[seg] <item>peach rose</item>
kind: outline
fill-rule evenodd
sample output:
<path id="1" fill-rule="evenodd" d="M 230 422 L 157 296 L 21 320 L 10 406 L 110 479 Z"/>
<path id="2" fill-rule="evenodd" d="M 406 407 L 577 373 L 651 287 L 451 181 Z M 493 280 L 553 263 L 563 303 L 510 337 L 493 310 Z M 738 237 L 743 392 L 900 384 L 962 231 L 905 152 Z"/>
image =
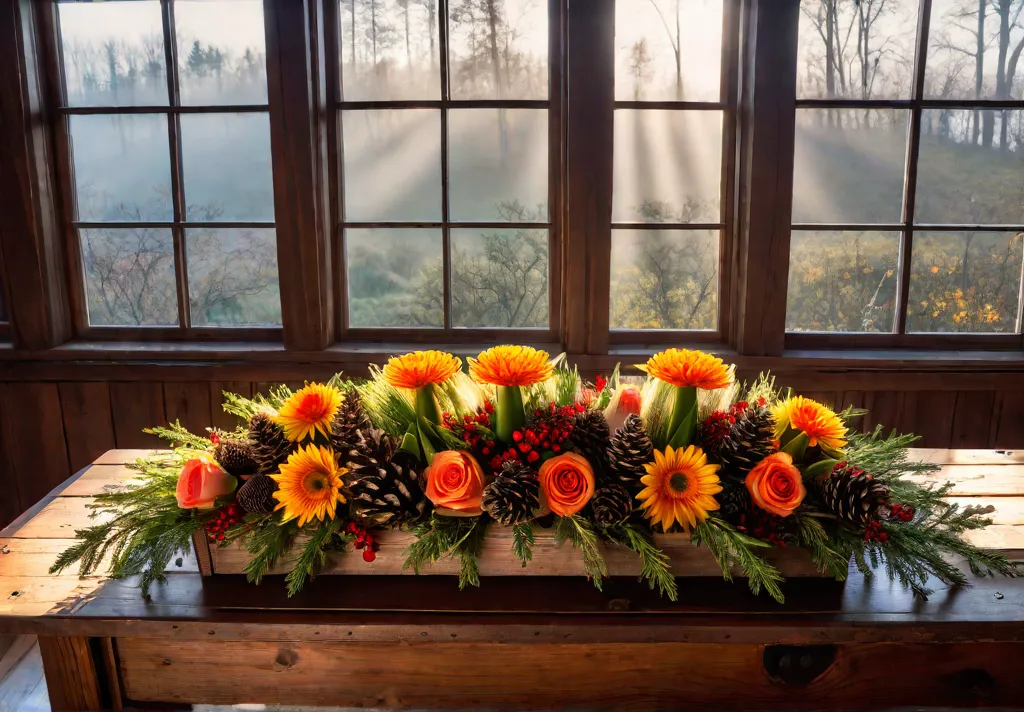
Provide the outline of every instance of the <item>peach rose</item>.
<path id="1" fill-rule="evenodd" d="M 186 462 L 180 475 L 176 487 L 177 506 L 184 509 L 210 509 L 214 507 L 216 498 L 232 494 L 237 486 L 237 480 L 216 463 L 196 458 Z"/>
<path id="2" fill-rule="evenodd" d="M 766 511 L 781 517 L 789 516 L 803 502 L 806 492 L 799 469 L 793 465 L 792 457 L 788 453 L 778 452 L 765 458 L 752 469 L 746 477 L 745 484 L 755 504 Z"/>
<path id="3" fill-rule="evenodd" d="M 477 516 L 482 514 L 482 497 L 485 484 L 485 478 L 482 468 L 469 452 L 447 450 L 436 453 L 424 473 L 427 482 L 426 495 L 435 506 L 435 513 L 451 516 Z"/>
<path id="4" fill-rule="evenodd" d="M 595 488 L 595 476 L 590 463 L 580 455 L 573 453 L 566 453 L 545 461 L 539 471 L 539 480 L 541 492 L 541 504 L 556 514 L 563 516 L 571 516 L 581 510 L 593 496 Z"/>

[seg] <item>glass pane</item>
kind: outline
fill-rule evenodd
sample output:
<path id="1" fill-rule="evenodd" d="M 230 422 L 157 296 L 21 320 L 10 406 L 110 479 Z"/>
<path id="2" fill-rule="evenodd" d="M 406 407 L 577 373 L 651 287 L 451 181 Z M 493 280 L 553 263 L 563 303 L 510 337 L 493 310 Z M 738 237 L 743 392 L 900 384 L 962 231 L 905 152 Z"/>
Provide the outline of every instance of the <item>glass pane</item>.
<path id="1" fill-rule="evenodd" d="M 1024 181 L 1024 111 L 985 110 L 981 111 L 937 109 L 922 111 L 922 136 L 919 160 L 915 222 L 941 224 L 1024 224 L 1024 202 L 1021 198 Z"/>
<path id="2" fill-rule="evenodd" d="M 610 325 L 613 329 L 660 329 L 713 330 L 717 327 L 719 246 L 719 230 L 620 230 L 612 231 Z"/>
<path id="3" fill-rule="evenodd" d="M 85 278 L 85 286 L 89 323 L 94 326 L 135 326 L 178 325 L 178 317 L 172 233 L 169 229 L 142 228 L 126 229 L 104 229 L 80 229 L 79 234 Z"/>
<path id="4" fill-rule="evenodd" d="M 58 3 L 58 10 L 65 83 L 68 106 L 155 106 L 168 104 L 166 69 L 160 2 L 153 0 L 106 3 Z"/>
<path id="5" fill-rule="evenodd" d="M 917 32 L 919 0 L 802 0 L 798 43 L 798 97 L 804 98 L 903 99 L 910 98 L 913 91 L 913 71 Z"/>
<path id="6" fill-rule="evenodd" d="M 174 0 L 176 41 L 178 53 L 180 101 L 185 105 L 267 104 L 266 50 L 262 0 Z"/>
<path id="7" fill-rule="evenodd" d="M 437 110 L 391 110 L 343 111 L 342 118 L 344 149 L 344 182 L 346 221 L 439 221 L 442 216 L 440 136 L 440 114 Z"/>
<path id="8" fill-rule="evenodd" d="M 260 229 L 227 228 L 223 229 L 186 229 L 186 247 L 191 321 L 194 326 L 244 326 L 281 324 L 281 314 L 275 230 L 271 228 Z"/>
<path id="9" fill-rule="evenodd" d="M 1024 246 L 1024 234 L 992 232 L 917 232 L 914 236 L 908 305 L 907 332 L 1015 332 L 1020 295 L 1022 250 Z"/>
<path id="10" fill-rule="evenodd" d="M 274 217 L 274 203 L 268 115 L 263 113 L 211 113 L 181 115 L 183 182 L 187 220 L 194 221 L 236 220 L 243 221 L 272 221 Z"/>
<path id="11" fill-rule="evenodd" d="M 440 92 L 438 0 L 340 0 L 342 88 L 345 100 L 383 100 L 440 99 Z"/>
<path id="12" fill-rule="evenodd" d="M 719 101 L 721 94 L 721 67 L 723 12 L 723 0 L 617 0 L 615 24 L 616 100 L 649 100 Z"/>
<path id="13" fill-rule="evenodd" d="M 908 111 L 886 109 L 871 110 L 802 109 L 797 111 L 794 176 L 793 223 L 899 223 L 902 218 Z"/>
<path id="14" fill-rule="evenodd" d="M 451 98 L 456 99 L 548 99 L 548 0 L 449 0 L 449 69 Z"/>
<path id="15" fill-rule="evenodd" d="M 613 222 L 720 222 L 719 199 L 722 163 L 722 113 L 717 111 L 616 110 L 614 125 Z"/>
<path id="16" fill-rule="evenodd" d="M 470 109 L 449 111 L 450 181 L 449 198 L 451 220 L 524 220 L 547 221 L 548 188 L 548 116 L 545 110 L 517 109 Z"/>
<path id="17" fill-rule="evenodd" d="M 533 229 L 453 229 L 451 233 L 452 295 L 453 326 L 460 327 L 548 327 L 548 231 Z"/>
<path id="18" fill-rule="evenodd" d="M 1020 0 L 933 0 L 930 27 L 925 93 L 926 97 L 949 99 L 1019 99 L 1024 96 L 1020 73 L 1015 73 L 1024 36 L 1024 17 Z M 983 9 L 981 31 L 978 20 L 979 7 Z"/>
<path id="19" fill-rule="evenodd" d="M 86 115 L 69 117 L 77 202 L 77 219 L 81 221 L 168 221 L 172 219 L 169 148 L 166 116 L 140 114 L 136 115 Z"/>
<path id="20" fill-rule="evenodd" d="M 345 231 L 349 302 L 349 326 L 354 327 L 443 327 L 443 287 L 442 232 L 437 229 L 349 229 Z"/>
<path id="21" fill-rule="evenodd" d="M 892 333 L 894 320 L 901 233 L 895 232 L 854 231 L 843 232 L 799 230 L 792 232 L 787 305 L 787 331 Z"/>

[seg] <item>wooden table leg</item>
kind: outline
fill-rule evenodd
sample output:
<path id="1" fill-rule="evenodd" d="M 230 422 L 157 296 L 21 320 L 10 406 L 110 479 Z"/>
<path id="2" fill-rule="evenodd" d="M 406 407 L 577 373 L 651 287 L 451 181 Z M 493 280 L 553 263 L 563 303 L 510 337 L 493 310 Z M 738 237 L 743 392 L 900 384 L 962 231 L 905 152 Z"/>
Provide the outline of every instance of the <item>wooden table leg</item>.
<path id="1" fill-rule="evenodd" d="M 108 676 L 108 667 L 112 670 L 113 654 L 110 639 L 93 639 L 82 637 L 59 637 L 39 636 L 39 645 L 52 712 L 98 712 L 121 709 L 120 696 L 117 691 L 116 676 Z"/>

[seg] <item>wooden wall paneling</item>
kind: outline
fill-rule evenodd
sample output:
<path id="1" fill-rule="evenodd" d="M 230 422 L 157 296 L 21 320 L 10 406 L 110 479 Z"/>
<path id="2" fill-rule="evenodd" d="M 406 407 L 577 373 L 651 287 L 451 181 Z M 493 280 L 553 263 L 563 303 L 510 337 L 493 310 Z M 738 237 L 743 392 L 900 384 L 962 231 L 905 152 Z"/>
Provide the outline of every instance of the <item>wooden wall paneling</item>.
<path id="1" fill-rule="evenodd" d="M 956 404 L 957 392 L 925 391 L 905 393 L 904 407 L 899 429 L 905 433 L 913 432 L 921 438 L 915 445 L 919 447 L 946 448 L 951 446 L 953 422 Z"/>
<path id="2" fill-rule="evenodd" d="M 991 447 L 998 448 L 1015 448 L 1024 449 L 1024 391 L 1005 391 L 1001 395 L 1001 401 L 998 413 L 994 415 L 995 420 L 994 439 Z"/>
<path id="3" fill-rule="evenodd" d="M 7 429 L 10 436 L 10 454 L 20 499 L 20 509 L 24 510 L 41 499 L 71 475 L 58 389 L 55 383 L 9 383 L 7 387 Z"/>
<path id="4" fill-rule="evenodd" d="M 954 408 L 950 448 L 989 448 L 993 422 L 996 417 L 996 391 L 962 391 L 957 393 Z"/>
<path id="5" fill-rule="evenodd" d="M 116 444 L 118 448 L 128 448 L 141 449 L 167 446 L 159 438 L 142 432 L 143 428 L 166 424 L 166 419 L 163 384 L 148 382 L 116 382 L 110 384 L 111 405 Z"/>
<path id="6" fill-rule="evenodd" d="M 21 504 L 22 498 L 19 491 L 18 480 L 15 474 L 12 454 L 14 447 L 14 443 L 10 429 L 10 419 L 8 415 L 8 385 L 0 382 L 0 484 L 5 490 L 5 496 L 0 497 L 0 528 L 5 527 L 17 517 L 23 510 Z"/>
<path id="7" fill-rule="evenodd" d="M 163 383 L 166 419 L 168 423 L 178 421 L 191 432 L 204 435 L 206 427 L 210 427 L 212 419 L 211 395 L 209 383 L 191 382 L 187 383 Z"/>
<path id="8" fill-rule="evenodd" d="M 210 425 L 227 430 L 232 430 L 243 422 L 234 415 L 226 413 L 222 408 L 224 391 L 248 397 L 253 396 L 253 383 L 245 381 L 216 381 L 209 384 L 211 408 L 211 420 Z"/>
<path id="9" fill-rule="evenodd" d="M 71 471 L 75 472 L 88 465 L 105 452 L 116 447 L 111 407 L 110 390 L 107 383 L 97 382 L 65 382 L 58 384 L 62 417 L 67 443 L 68 455 Z"/>
<path id="10" fill-rule="evenodd" d="M 863 430 L 870 431 L 879 425 L 883 426 L 885 433 L 891 432 L 894 428 L 901 431 L 905 393 L 889 391 L 869 391 L 863 393 L 862 407 L 869 412 L 864 416 L 862 423 Z"/>

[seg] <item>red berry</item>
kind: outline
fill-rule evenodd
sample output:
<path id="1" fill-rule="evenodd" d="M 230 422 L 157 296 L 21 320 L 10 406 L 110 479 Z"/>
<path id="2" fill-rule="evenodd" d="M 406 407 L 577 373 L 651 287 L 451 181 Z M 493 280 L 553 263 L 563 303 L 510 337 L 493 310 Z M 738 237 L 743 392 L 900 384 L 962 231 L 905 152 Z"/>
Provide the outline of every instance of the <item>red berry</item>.
<path id="1" fill-rule="evenodd" d="M 218 433 L 214 432 L 210 435 L 210 442 L 215 445 L 220 444 L 221 439 Z"/>
<path id="2" fill-rule="evenodd" d="M 530 463 L 536 462 L 541 456 L 535 451 L 531 451 L 527 457 L 527 461 Z"/>
<path id="3" fill-rule="evenodd" d="M 372 548 L 368 548 L 363 550 L 362 555 L 363 560 L 368 563 L 372 563 L 376 558 L 376 554 Z"/>

